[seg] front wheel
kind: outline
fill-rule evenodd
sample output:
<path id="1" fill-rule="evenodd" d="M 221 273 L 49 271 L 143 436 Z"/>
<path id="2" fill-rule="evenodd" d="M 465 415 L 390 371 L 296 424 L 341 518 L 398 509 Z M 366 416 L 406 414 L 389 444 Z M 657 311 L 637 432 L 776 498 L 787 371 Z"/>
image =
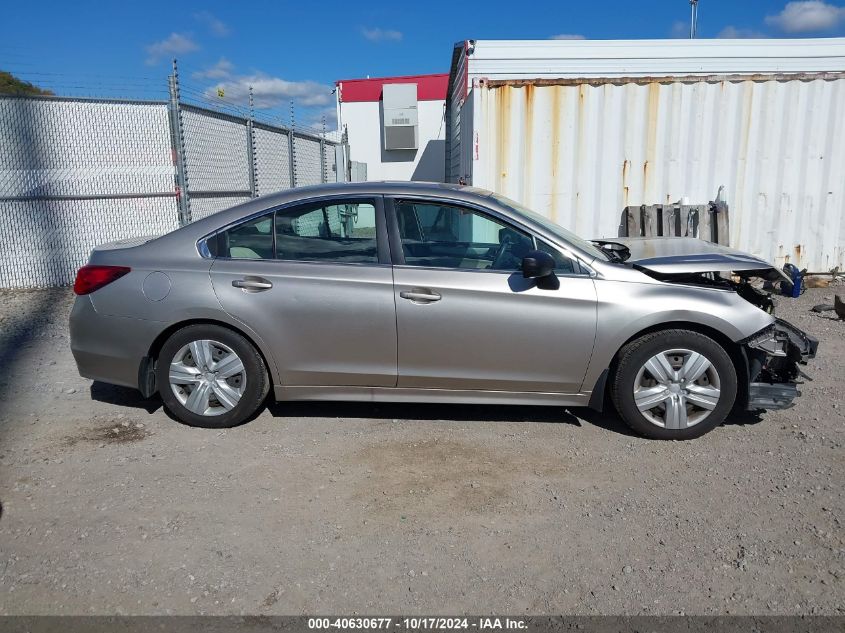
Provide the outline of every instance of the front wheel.
<path id="1" fill-rule="evenodd" d="M 269 381 L 263 360 L 251 343 L 238 333 L 216 325 L 192 325 L 178 330 L 165 343 L 160 352 L 156 369 L 159 391 L 166 407 L 176 418 L 187 425 L 208 428 L 224 428 L 236 426 L 248 420 L 263 402 L 269 390 Z"/>
<path id="2" fill-rule="evenodd" d="M 627 426 L 649 438 L 684 440 L 701 436 L 720 425 L 734 406 L 737 393 L 737 377 L 733 362 L 724 348 L 710 337 L 694 331 L 674 329 L 647 334 L 629 343 L 621 350 L 614 380 L 611 386 L 611 398 Z"/>

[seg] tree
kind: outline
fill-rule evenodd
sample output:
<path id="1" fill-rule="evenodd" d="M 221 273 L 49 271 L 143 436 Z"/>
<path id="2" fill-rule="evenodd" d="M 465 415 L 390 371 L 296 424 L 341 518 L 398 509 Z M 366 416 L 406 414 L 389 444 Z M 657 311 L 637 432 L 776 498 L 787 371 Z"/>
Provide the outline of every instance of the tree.
<path id="1" fill-rule="evenodd" d="M 55 95 L 52 91 L 39 88 L 31 83 L 24 81 L 5 71 L 0 70 L 0 94 L 28 96 L 35 95 Z"/>

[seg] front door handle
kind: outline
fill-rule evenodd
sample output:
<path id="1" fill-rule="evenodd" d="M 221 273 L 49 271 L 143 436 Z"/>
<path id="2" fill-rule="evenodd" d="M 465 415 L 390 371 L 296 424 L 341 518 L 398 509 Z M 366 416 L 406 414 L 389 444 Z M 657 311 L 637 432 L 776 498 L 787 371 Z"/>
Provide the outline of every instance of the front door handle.
<path id="1" fill-rule="evenodd" d="M 429 303 L 438 301 L 442 298 L 440 294 L 429 289 L 414 288 L 410 291 L 400 291 L 400 297 L 417 303 Z"/>
<path id="2" fill-rule="evenodd" d="M 237 279 L 232 281 L 232 286 L 241 289 L 246 292 L 261 292 L 269 289 L 273 287 L 273 285 L 269 280 L 259 277 L 247 277 L 243 279 Z"/>

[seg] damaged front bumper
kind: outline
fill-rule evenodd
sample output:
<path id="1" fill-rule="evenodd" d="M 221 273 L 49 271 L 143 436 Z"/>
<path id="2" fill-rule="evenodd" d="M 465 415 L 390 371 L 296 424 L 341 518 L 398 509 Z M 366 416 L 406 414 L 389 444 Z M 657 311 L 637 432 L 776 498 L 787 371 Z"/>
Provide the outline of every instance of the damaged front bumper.
<path id="1" fill-rule="evenodd" d="M 790 408 L 795 398 L 801 395 L 798 389 L 798 378 L 805 375 L 798 366 L 806 364 L 808 360 L 815 357 L 819 341 L 782 319 L 775 319 L 775 323 L 754 335 L 744 342 L 744 349 L 748 362 L 749 375 L 748 398 L 748 410 Z"/>

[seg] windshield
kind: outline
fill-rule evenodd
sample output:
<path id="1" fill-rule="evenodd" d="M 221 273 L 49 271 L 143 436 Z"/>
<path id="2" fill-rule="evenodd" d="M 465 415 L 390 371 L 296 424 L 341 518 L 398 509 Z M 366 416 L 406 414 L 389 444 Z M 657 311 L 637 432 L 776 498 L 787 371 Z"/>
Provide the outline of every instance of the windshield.
<path id="1" fill-rule="evenodd" d="M 564 241 L 587 253 L 606 261 L 609 259 L 608 255 L 595 245 L 549 219 L 511 199 L 494 192 L 491 197 L 501 205 L 519 214 L 527 217 Z"/>

